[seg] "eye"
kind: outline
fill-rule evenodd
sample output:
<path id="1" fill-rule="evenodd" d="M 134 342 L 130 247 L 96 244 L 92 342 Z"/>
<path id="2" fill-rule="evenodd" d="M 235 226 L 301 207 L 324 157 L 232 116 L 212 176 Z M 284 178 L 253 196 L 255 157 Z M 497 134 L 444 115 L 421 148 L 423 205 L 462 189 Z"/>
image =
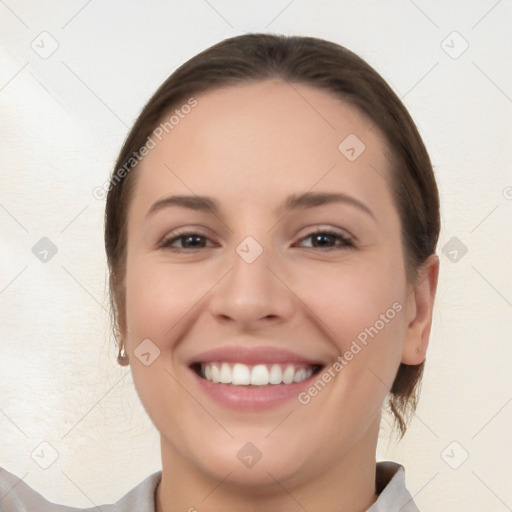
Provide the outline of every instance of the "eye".
<path id="1" fill-rule="evenodd" d="M 178 253 L 191 251 L 208 247 L 206 244 L 209 240 L 207 236 L 197 232 L 175 232 L 163 239 L 158 248 L 174 251 Z M 311 239 L 311 245 L 308 247 L 328 250 L 333 249 L 344 249 L 355 246 L 351 238 L 344 234 L 330 229 L 318 229 L 300 240 L 303 241 Z M 176 246 L 177 242 L 180 246 Z"/>
<path id="2" fill-rule="evenodd" d="M 191 250 L 204 248 L 206 247 L 205 243 L 208 239 L 206 236 L 195 232 L 184 232 L 180 233 L 174 233 L 163 239 L 158 247 L 176 252 L 183 252 Z M 180 247 L 175 246 L 176 242 L 182 245 Z"/>
<path id="3" fill-rule="evenodd" d="M 354 247 L 354 244 L 351 238 L 344 234 L 330 229 L 318 229 L 307 236 L 301 239 L 302 241 L 310 239 L 312 243 L 309 247 L 313 248 L 328 249 L 344 249 L 350 247 Z M 342 242 L 336 245 L 336 241 Z"/>

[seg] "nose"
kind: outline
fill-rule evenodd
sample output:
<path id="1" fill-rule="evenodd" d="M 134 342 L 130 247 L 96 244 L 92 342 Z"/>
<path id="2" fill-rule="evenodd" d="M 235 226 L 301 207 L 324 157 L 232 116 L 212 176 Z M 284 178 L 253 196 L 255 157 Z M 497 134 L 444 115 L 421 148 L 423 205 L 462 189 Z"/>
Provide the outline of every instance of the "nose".
<path id="1" fill-rule="evenodd" d="M 236 323 L 238 328 L 248 331 L 259 329 L 271 322 L 275 325 L 288 321 L 294 315 L 296 298 L 292 290 L 291 284 L 286 282 L 289 278 L 284 270 L 285 266 L 275 257 L 271 256 L 271 250 L 263 248 L 263 252 L 252 262 L 235 251 L 230 261 L 231 267 L 227 273 L 213 289 L 209 305 L 210 311 L 218 321 Z"/>

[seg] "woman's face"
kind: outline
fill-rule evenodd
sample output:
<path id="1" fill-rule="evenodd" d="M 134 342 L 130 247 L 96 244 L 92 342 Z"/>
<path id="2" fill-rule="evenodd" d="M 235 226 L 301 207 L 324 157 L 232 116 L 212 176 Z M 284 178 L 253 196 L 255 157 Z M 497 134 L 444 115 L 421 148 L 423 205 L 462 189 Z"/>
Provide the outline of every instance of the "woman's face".
<path id="1" fill-rule="evenodd" d="M 413 343 L 409 325 L 414 314 L 412 287 L 406 281 L 399 218 L 390 190 L 390 170 L 383 139 L 376 127 L 355 109 L 321 90 L 302 85 L 269 80 L 215 90 L 196 96 L 197 104 L 165 135 L 141 162 L 128 214 L 125 341 L 136 388 L 144 406 L 161 435 L 163 460 L 178 462 L 179 471 L 206 475 L 220 482 L 229 472 L 231 481 L 256 486 L 277 480 L 286 488 L 365 457 L 374 457 L 382 404 L 408 347 Z"/>

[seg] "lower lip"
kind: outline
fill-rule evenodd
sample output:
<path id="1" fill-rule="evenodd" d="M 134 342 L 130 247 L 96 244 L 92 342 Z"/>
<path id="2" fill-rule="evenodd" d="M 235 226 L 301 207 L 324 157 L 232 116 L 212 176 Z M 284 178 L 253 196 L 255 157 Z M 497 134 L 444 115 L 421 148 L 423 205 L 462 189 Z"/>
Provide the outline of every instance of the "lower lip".
<path id="1" fill-rule="evenodd" d="M 261 386 L 235 386 L 231 384 L 226 384 L 214 383 L 206 379 L 199 377 L 191 368 L 190 371 L 198 384 L 201 390 L 217 403 L 225 407 L 233 409 L 251 411 L 275 408 L 293 399 L 297 399 L 299 394 L 312 384 L 319 374 L 315 374 L 301 382 L 289 384 L 284 384 Z"/>

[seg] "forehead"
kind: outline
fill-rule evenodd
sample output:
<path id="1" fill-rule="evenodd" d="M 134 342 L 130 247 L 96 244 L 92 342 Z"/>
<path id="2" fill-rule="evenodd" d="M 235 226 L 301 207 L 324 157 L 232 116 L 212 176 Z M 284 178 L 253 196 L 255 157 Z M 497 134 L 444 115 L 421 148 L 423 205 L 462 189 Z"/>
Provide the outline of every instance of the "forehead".
<path id="1" fill-rule="evenodd" d="M 215 89 L 196 95 L 197 104 L 193 109 L 183 109 L 177 123 L 162 130 L 159 137 L 152 136 L 156 145 L 139 165 L 135 197 L 156 200 L 168 191 L 223 196 L 236 189 L 240 197 L 230 199 L 240 202 L 246 199 L 239 194 L 250 194 L 253 199 L 269 200 L 271 195 L 282 196 L 296 190 L 302 192 L 315 187 L 328 190 L 348 188 L 351 192 L 364 195 L 363 188 L 373 187 L 375 193 L 386 193 L 387 152 L 384 138 L 373 122 L 357 109 L 329 92 L 305 85 L 272 79 L 263 81 Z M 164 123 L 172 112 L 163 118 Z"/>

